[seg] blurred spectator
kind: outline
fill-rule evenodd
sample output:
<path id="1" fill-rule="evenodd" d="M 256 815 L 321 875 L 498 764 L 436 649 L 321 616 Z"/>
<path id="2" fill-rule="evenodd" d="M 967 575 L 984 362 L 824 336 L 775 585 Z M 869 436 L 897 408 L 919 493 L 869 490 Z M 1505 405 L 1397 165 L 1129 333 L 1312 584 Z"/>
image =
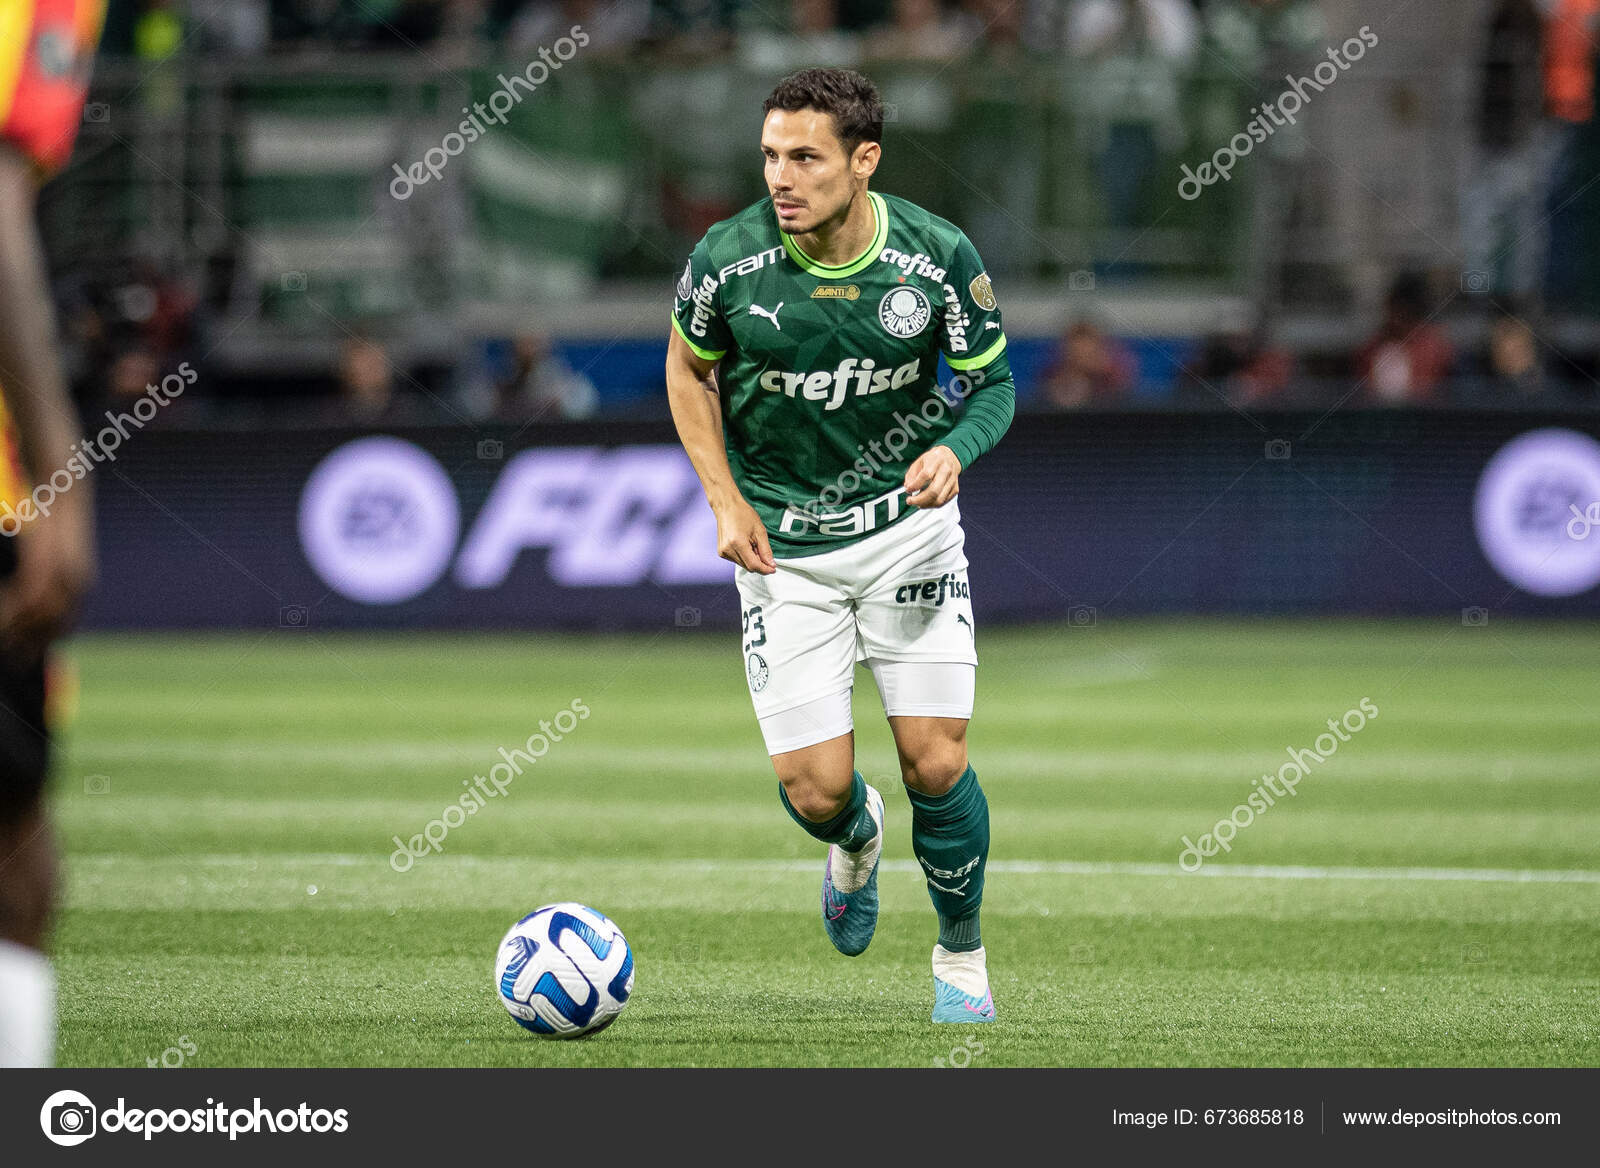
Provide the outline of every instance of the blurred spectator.
<path id="1" fill-rule="evenodd" d="M 1015 0 L 966 0 L 965 7 L 969 15 L 969 23 L 976 23 L 981 49 L 996 55 L 1014 56 L 1028 49 L 1038 49 L 1038 45 L 1028 37 L 1030 18 L 1041 9 L 1051 10 L 1044 19 L 1052 19 L 1061 6 L 1060 0 L 1045 0 L 1033 3 L 1020 3 Z"/>
<path id="2" fill-rule="evenodd" d="M 1544 367 L 1538 338 L 1529 324 L 1512 310 L 1504 308 L 1492 322 L 1480 361 L 1479 378 L 1463 397 L 1472 404 L 1505 405 L 1540 404 L 1551 387 Z"/>
<path id="3" fill-rule="evenodd" d="M 835 12 L 835 24 L 841 30 L 848 33 L 860 33 L 890 23 L 893 19 L 893 0 L 824 0 Z"/>
<path id="4" fill-rule="evenodd" d="M 107 395 L 110 406 L 117 410 L 145 393 L 148 387 L 160 382 L 160 365 L 151 349 L 140 344 L 121 350 L 113 359 L 107 373 Z"/>
<path id="5" fill-rule="evenodd" d="M 274 43 L 312 40 L 399 50 L 414 50 L 428 46 L 463 48 L 483 24 L 485 0 L 271 0 L 271 32 Z"/>
<path id="6" fill-rule="evenodd" d="M 1552 196 L 1569 168 L 1575 128 L 1591 120 L 1594 110 L 1595 31 L 1600 14 L 1600 0 L 1501 0 L 1494 6 L 1481 65 L 1474 151 L 1462 189 L 1463 288 L 1472 292 L 1496 291 L 1517 297 L 1532 308 L 1541 300 L 1550 250 Z"/>
<path id="7" fill-rule="evenodd" d="M 741 28 L 737 48 L 741 65 L 752 73 L 781 73 L 813 65 L 854 66 L 860 61 L 863 39 L 845 26 L 844 13 L 857 7 L 837 0 L 792 0 L 786 5 L 787 21 L 761 24 L 749 19 Z M 773 16 L 778 11 L 761 9 L 762 15 Z"/>
<path id="8" fill-rule="evenodd" d="M 839 28 L 839 16 L 837 0 L 790 0 L 790 30 L 798 36 L 812 36 L 831 33 Z"/>
<path id="9" fill-rule="evenodd" d="M 1569 124 L 1583 124 L 1593 117 L 1595 109 L 1595 65 L 1597 24 L 1600 24 L 1600 0 L 1547 0 L 1552 6 L 1545 25 L 1544 62 L 1544 82 L 1547 110 L 1552 117 Z"/>
<path id="10" fill-rule="evenodd" d="M 893 0 L 892 23 L 870 34 L 867 50 L 869 57 L 902 60 L 950 60 L 965 53 L 973 43 L 972 30 L 963 26 L 962 22 L 938 0 Z"/>
<path id="11" fill-rule="evenodd" d="M 595 414 L 598 407 L 598 391 L 589 377 L 574 370 L 553 348 L 548 335 L 537 330 L 517 334 L 513 341 L 511 369 L 497 382 L 493 415 L 497 420 L 516 421 L 587 418 Z"/>
<path id="12" fill-rule="evenodd" d="M 59 327 L 63 366 L 80 412 L 87 416 L 94 411 L 99 395 L 98 379 L 106 367 L 109 330 L 99 289 L 86 273 L 79 269 L 64 274 L 54 285 L 54 295 Z"/>
<path id="13" fill-rule="evenodd" d="M 188 12 L 193 27 L 205 49 L 224 55 L 250 57 L 261 53 L 268 45 L 271 28 L 271 0 L 189 0 Z"/>
<path id="14" fill-rule="evenodd" d="M 1550 0 L 1554 8 L 1545 25 L 1544 72 L 1546 107 L 1557 141 L 1545 186 L 1542 209 L 1549 217 L 1549 231 L 1542 240 L 1539 275 L 1548 280 L 1548 292 L 1564 298 L 1588 298 L 1586 285 L 1592 281 L 1592 251 L 1583 237 L 1588 226 L 1577 205 L 1579 195 L 1590 186 L 1591 174 L 1579 172 L 1581 128 L 1593 122 L 1595 107 L 1596 36 L 1600 36 L 1600 0 Z"/>
<path id="15" fill-rule="evenodd" d="M 1179 92 L 1180 75 L 1197 52 L 1199 28 L 1197 14 L 1188 0 L 1076 0 L 1068 14 L 1066 30 L 1068 52 L 1083 63 L 1074 71 L 1085 148 L 1096 158 L 1096 171 L 1108 225 L 1115 227 L 1142 226 L 1149 217 L 1149 189 L 1162 156 L 1174 154 L 1184 143 L 1185 131 Z"/>
<path id="16" fill-rule="evenodd" d="M 1290 353 L 1268 344 L 1265 325 L 1257 324 L 1254 328 L 1241 325 L 1223 329 L 1205 338 L 1194 358 L 1186 362 L 1180 374 L 1174 404 L 1180 407 L 1211 407 L 1227 404 L 1242 408 L 1287 406 L 1293 363 Z"/>
<path id="17" fill-rule="evenodd" d="M 697 54 L 725 50 L 731 45 L 736 20 L 740 6 L 731 0 L 652 0 L 651 30 L 652 38 L 677 47 L 686 52 Z"/>
<path id="18" fill-rule="evenodd" d="M 339 390 L 338 411 L 343 421 L 363 425 L 375 425 L 389 420 L 395 409 L 395 373 L 387 351 L 381 343 L 369 337 L 355 336 L 346 341 L 341 352 L 338 370 Z"/>
<path id="19" fill-rule="evenodd" d="M 337 23 L 341 5 L 340 0 L 270 0 L 270 34 L 273 44 L 286 45 L 304 39 L 331 35 Z"/>
<path id="20" fill-rule="evenodd" d="M 153 351 L 159 364 L 165 367 L 171 363 L 170 358 L 190 343 L 197 297 L 188 284 L 148 257 L 134 260 L 130 278 L 112 289 L 112 297 L 122 322 L 133 329 Z"/>
<path id="21" fill-rule="evenodd" d="M 650 0 L 562 0 L 558 3 L 525 3 L 511 16 L 503 43 L 519 55 L 528 56 L 566 36 L 574 25 L 581 25 L 590 42 L 582 49 L 583 54 L 625 53 L 643 41 L 650 32 L 651 8 Z"/>
<path id="22" fill-rule="evenodd" d="M 1186 0 L 1076 0 L 1069 11 L 1068 22 L 1069 48 L 1078 57 L 1103 57 L 1133 52 L 1181 64 L 1193 58 L 1198 42 L 1198 20 L 1194 7 Z"/>
<path id="23" fill-rule="evenodd" d="M 183 14 L 175 0 L 143 0 L 142 10 L 133 26 L 133 50 L 141 65 L 141 82 L 132 95 L 141 115 L 132 122 L 138 146 L 134 153 L 140 165 L 160 173 L 171 173 L 181 165 L 182 152 L 172 131 L 181 115 L 184 94 L 181 73 L 175 70 L 162 68 L 163 64 L 179 54 L 185 43 Z"/>
<path id="24" fill-rule="evenodd" d="M 1523 298 L 1534 296 L 1542 280 L 1548 232 L 1544 206 L 1546 189 L 1560 148 L 1560 134 L 1554 122 L 1546 119 L 1541 59 L 1544 28 L 1537 0 L 1499 0 L 1493 10 L 1480 69 L 1474 148 L 1462 190 L 1461 220 L 1464 263 L 1463 288 L 1470 292 L 1499 292 Z"/>
<path id="25" fill-rule="evenodd" d="M 194 382 L 178 371 L 182 363 L 163 364 L 149 347 L 136 342 L 116 352 L 105 371 L 105 393 L 87 417 L 91 433 L 104 423 L 103 410 L 112 414 L 133 413 L 145 428 L 169 427 L 180 423 L 180 419 L 193 417 L 199 404 L 196 397 L 186 392 Z M 139 416 L 149 412 L 136 409 L 136 402 L 149 395 L 158 408 L 148 418 Z M 177 387 L 179 396 L 162 398 L 151 395 L 151 391 L 159 387 L 171 392 Z"/>
<path id="26" fill-rule="evenodd" d="M 145 0 L 143 11 L 134 24 L 134 47 L 136 56 L 148 63 L 160 62 L 173 55 L 184 40 L 182 15 L 173 0 Z"/>
<path id="27" fill-rule="evenodd" d="M 1287 75 L 1306 76 L 1320 60 L 1330 37 L 1317 0 L 1212 0 L 1204 6 L 1206 75 L 1190 93 L 1192 122 L 1206 137 L 1219 142 L 1231 136 L 1250 116 L 1248 109 L 1259 109 L 1282 93 Z M 1307 123 L 1299 121 L 1277 127 L 1253 153 L 1249 163 L 1249 240 L 1245 281 L 1260 316 L 1285 299 L 1283 284 L 1291 261 L 1291 224 L 1310 215 L 1321 191 L 1304 166 L 1308 150 Z"/>
<path id="28" fill-rule="evenodd" d="M 63 275 L 56 287 L 63 357 L 76 401 L 87 416 L 95 417 L 122 384 L 135 377 L 134 366 L 150 365 L 169 372 L 190 354 L 194 341 L 197 299 L 189 283 L 148 257 L 137 257 L 127 264 L 79 268 Z"/>
<path id="29" fill-rule="evenodd" d="M 1405 273 L 1396 278 L 1387 297 L 1380 327 L 1358 354 L 1358 374 L 1363 390 L 1362 397 L 1366 403 L 1382 405 L 1434 404 L 1441 400 L 1443 381 L 1453 365 L 1454 351 L 1442 328 L 1428 321 L 1428 292 L 1426 279 L 1419 273 Z"/>
<path id="30" fill-rule="evenodd" d="M 1283 74 L 1301 65 L 1308 57 L 1320 57 L 1320 46 L 1327 42 L 1326 25 L 1316 0 L 1207 0 L 1202 9 L 1207 52 L 1216 56 L 1232 74 L 1245 76 L 1266 87 L 1258 91 L 1262 98 L 1283 90 Z"/>
<path id="31" fill-rule="evenodd" d="M 456 52 L 465 59 L 483 24 L 484 0 L 375 0 L 355 0 L 351 17 L 364 27 L 364 39 L 375 47 L 403 50 L 431 46 Z"/>
<path id="32" fill-rule="evenodd" d="M 1123 400 L 1136 384 L 1138 369 L 1136 358 L 1124 343 L 1087 319 L 1069 325 L 1062 333 L 1053 359 L 1045 374 L 1042 406 L 1062 410 L 1113 405 Z"/>

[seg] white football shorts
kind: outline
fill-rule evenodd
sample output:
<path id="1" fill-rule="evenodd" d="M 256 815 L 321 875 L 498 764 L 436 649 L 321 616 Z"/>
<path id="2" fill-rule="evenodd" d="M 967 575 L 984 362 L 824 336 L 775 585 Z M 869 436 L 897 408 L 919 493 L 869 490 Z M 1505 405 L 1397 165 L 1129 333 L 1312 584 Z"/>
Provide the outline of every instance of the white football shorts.
<path id="1" fill-rule="evenodd" d="M 742 619 L 742 650 L 746 679 L 770 755 L 784 753 L 851 732 L 851 700 L 855 664 L 862 660 L 872 669 L 887 716 L 972 717 L 976 668 L 975 633 L 959 509 L 954 499 L 942 508 L 920 509 L 885 530 L 835 550 L 804 557 L 776 558 L 777 572 L 767 576 L 736 567 Z"/>

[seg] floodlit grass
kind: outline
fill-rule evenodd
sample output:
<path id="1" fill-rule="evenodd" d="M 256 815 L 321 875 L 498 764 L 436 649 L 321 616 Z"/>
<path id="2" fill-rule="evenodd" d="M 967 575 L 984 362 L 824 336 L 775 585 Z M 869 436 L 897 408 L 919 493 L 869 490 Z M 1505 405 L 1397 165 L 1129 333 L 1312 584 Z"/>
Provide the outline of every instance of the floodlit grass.
<path id="1" fill-rule="evenodd" d="M 933 1065 L 974 1030 L 931 1025 L 933 914 L 909 853 L 910 815 L 870 677 L 859 674 L 856 716 L 860 767 L 887 795 L 889 828 L 879 933 L 867 955 L 846 960 L 827 945 L 816 908 L 822 851 L 782 814 L 730 637 L 674 629 L 653 637 L 341 636 L 302 630 L 264 636 L 87 638 L 73 646 L 82 706 L 57 764 L 55 805 L 66 857 L 65 902 L 58 929 L 63 1065 L 139 1066 L 187 1036 L 196 1066 Z M 1500 621 L 1481 629 L 1439 622 L 1152 622 L 984 631 L 971 756 L 991 800 L 994 839 L 983 920 L 999 1021 L 981 1030 L 976 1065 L 1597 1065 L 1600 1054 L 1600 629 Z M 568 899 L 594 904 L 624 928 L 636 952 L 637 990 L 619 1023 L 591 1040 L 561 1044 L 527 1036 L 498 1007 L 490 982 L 495 945 L 512 920 L 542 903 Z M 1381 711 L 1194 876 L 1178 871 L 1181 835 L 1196 839 L 1364 697 Z M 591 715 L 404 874 L 392 869 L 393 836 L 410 837 L 575 698 Z"/>

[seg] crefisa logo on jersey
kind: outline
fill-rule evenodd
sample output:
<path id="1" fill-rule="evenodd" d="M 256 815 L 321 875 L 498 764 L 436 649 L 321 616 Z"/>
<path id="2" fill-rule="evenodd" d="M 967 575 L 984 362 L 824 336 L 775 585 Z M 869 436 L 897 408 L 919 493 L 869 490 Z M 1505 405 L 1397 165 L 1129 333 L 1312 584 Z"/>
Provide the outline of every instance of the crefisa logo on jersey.
<path id="1" fill-rule="evenodd" d="M 881 325 L 892 335 L 904 339 L 915 336 L 925 328 L 931 318 L 932 312 L 928 297 L 919 289 L 908 285 L 893 288 L 881 299 L 878 313 Z"/>
<path id="2" fill-rule="evenodd" d="M 966 332 L 971 320 L 963 307 L 958 291 L 953 285 L 947 283 L 943 285 L 945 301 L 945 331 L 948 350 L 955 353 L 964 353 L 968 349 Z"/>
<path id="3" fill-rule="evenodd" d="M 908 254 L 893 248 L 884 248 L 878 257 L 880 262 L 885 262 L 897 267 L 907 276 L 915 275 L 942 282 L 946 277 L 946 269 L 935 266 L 931 258 L 923 253 Z"/>

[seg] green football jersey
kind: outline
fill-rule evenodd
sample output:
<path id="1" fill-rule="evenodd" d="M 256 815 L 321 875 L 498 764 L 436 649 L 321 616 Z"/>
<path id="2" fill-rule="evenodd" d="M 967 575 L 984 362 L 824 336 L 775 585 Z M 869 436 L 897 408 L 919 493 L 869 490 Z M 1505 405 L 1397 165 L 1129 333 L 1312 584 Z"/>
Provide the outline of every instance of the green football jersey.
<path id="1" fill-rule="evenodd" d="M 915 458 L 943 441 L 958 420 L 952 403 L 977 387 L 1011 381 L 1000 312 L 977 250 L 958 227 L 901 198 L 870 192 L 877 231 L 868 247 L 854 261 L 832 267 L 815 262 L 779 229 L 773 205 L 765 199 L 712 227 L 694 250 L 676 287 L 672 325 L 700 358 L 720 361 L 717 372 L 727 453 L 735 482 L 765 523 L 776 556 L 820 553 L 867 536 L 907 516 L 903 478 Z M 940 353 L 959 376 L 944 390 L 936 383 Z"/>

